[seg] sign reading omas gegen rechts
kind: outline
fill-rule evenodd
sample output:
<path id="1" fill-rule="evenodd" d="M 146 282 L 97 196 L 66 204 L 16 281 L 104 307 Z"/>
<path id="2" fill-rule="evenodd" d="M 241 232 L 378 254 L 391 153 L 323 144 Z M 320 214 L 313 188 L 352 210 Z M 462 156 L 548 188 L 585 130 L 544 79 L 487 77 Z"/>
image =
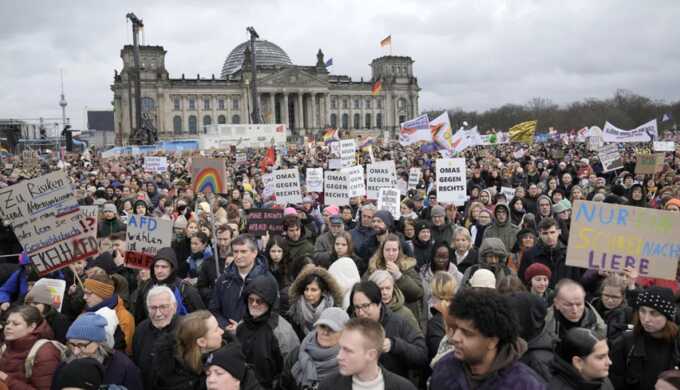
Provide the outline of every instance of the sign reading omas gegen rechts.
<path id="1" fill-rule="evenodd" d="M 278 170 L 273 172 L 275 189 L 274 190 L 274 195 L 275 193 L 277 203 L 284 204 L 292 203 L 293 204 L 302 203 L 302 195 L 300 186 L 299 173 L 297 168 L 290 169 Z"/>
<path id="2" fill-rule="evenodd" d="M 466 167 L 464 158 L 453 158 L 449 159 L 436 159 L 436 181 L 437 201 L 443 203 L 452 203 L 458 206 L 463 204 L 466 199 Z"/>

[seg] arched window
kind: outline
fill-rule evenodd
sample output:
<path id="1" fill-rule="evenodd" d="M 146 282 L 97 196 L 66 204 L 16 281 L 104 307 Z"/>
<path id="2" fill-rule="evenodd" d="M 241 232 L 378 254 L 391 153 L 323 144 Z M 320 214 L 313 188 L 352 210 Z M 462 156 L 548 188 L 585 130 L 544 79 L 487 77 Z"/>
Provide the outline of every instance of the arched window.
<path id="1" fill-rule="evenodd" d="M 189 133 L 194 134 L 198 133 L 197 132 L 197 120 L 196 116 L 192 115 L 191 115 L 188 120 L 188 125 Z"/>
<path id="2" fill-rule="evenodd" d="M 371 116 L 371 114 L 365 114 L 365 127 L 369 129 L 372 127 Z"/>
<path id="3" fill-rule="evenodd" d="M 238 115 L 233 115 L 232 120 L 232 124 L 240 124 L 240 116 Z"/>
<path id="4" fill-rule="evenodd" d="M 173 121 L 173 125 L 174 133 L 178 134 L 182 132 L 182 118 L 179 116 L 174 116 Z"/>
<path id="5" fill-rule="evenodd" d="M 226 124 L 226 117 L 223 115 L 219 115 L 218 118 L 218 124 Z"/>
<path id="6" fill-rule="evenodd" d="M 347 113 L 343 113 L 345 114 L 342 114 L 342 129 L 348 129 L 349 123 L 349 117 Z"/>
<path id="7" fill-rule="evenodd" d="M 358 114 L 354 114 L 353 123 L 353 128 L 355 129 L 359 129 L 361 126 L 360 114 L 356 113 Z"/>
<path id="8" fill-rule="evenodd" d="M 337 127 L 337 114 L 333 113 L 332 113 L 330 117 L 330 127 L 336 129 Z"/>
<path id="9" fill-rule="evenodd" d="M 379 113 L 377 114 L 376 115 L 376 127 L 378 128 L 382 128 L 383 126 L 382 119 L 382 115 L 383 114 Z"/>
<path id="10" fill-rule="evenodd" d="M 207 134 L 207 129 L 206 127 L 212 124 L 212 119 L 209 115 L 205 115 L 203 118 L 204 133 L 205 131 Z"/>

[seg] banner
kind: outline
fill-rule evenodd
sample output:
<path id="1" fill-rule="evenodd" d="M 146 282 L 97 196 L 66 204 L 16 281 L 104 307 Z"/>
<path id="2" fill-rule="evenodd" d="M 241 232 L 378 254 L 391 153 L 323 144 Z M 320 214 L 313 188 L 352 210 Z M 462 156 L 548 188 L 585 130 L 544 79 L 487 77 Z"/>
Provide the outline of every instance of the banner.
<path id="1" fill-rule="evenodd" d="M 344 168 L 340 171 L 347 176 L 347 180 L 349 192 L 349 197 L 366 196 L 366 190 L 364 182 L 363 171 L 363 166 L 354 166 L 349 168 Z"/>
<path id="2" fill-rule="evenodd" d="M 623 130 L 613 126 L 610 122 L 605 122 L 602 135 L 605 142 L 611 143 L 630 142 L 651 142 L 658 138 L 657 120 L 654 119 L 631 130 Z"/>
<path id="3" fill-rule="evenodd" d="M 377 210 L 385 210 L 389 212 L 396 221 L 401 217 L 400 210 L 400 191 L 395 188 L 380 188 L 379 193 Z"/>
<path id="4" fill-rule="evenodd" d="M 347 175 L 339 171 L 325 171 L 324 186 L 324 204 L 329 205 L 344 206 L 349 205 L 350 200 L 349 191 L 349 184 Z"/>
<path id="5" fill-rule="evenodd" d="M 578 200 L 574 202 L 567 252 L 566 264 L 577 267 L 622 272 L 627 265 L 635 268 L 641 276 L 675 280 L 680 252 L 680 219 L 677 214 L 666 211 L 605 203 Z"/>
<path id="6" fill-rule="evenodd" d="M 167 157 L 145 156 L 144 159 L 144 171 L 154 173 L 162 173 L 167 171 L 168 165 L 167 161 Z"/>
<path id="7" fill-rule="evenodd" d="M 192 188 L 195 193 L 206 192 L 219 193 L 223 193 L 227 192 L 227 185 L 226 187 L 227 177 L 226 164 L 224 159 L 213 159 L 201 157 L 193 157 L 191 161 L 192 184 Z"/>
<path id="8" fill-rule="evenodd" d="M 302 194 L 300 186 L 299 172 L 297 168 L 290 169 L 278 170 L 273 172 L 274 180 L 274 194 L 276 197 L 276 202 L 279 204 L 297 204 L 302 203 Z"/>
<path id="9" fill-rule="evenodd" d="M 417 143 L 422 141 L 427 142 L 432 142 L 432 134 L 430 130 L 430 126 L 427 114 L 425 114 L 418 117 L 400 124 L 399 141 L 402 146 L 405 146 Z"/>
<path id="10" fill-rule="evenodd" d="M 537 120 L 528 121 L 516 124 L 508 130 L 510 141 L 521 142 L 529 144 L 533 143 L 533 139 L 535 131 L 537 127 Z"/>
<path id="11" fill-rule="evenodd" d="M 201 149 L 228 149 L 231 145 L 235 146 L 239 149 L 246 148 L 264 148 L 273 145 L 285 145 L 288 130 L 285 124 L 218 124 L 205 126 L 206 130 L 206 134 L 199 134 L 199 140 Z"/>
<path id="12" fill-rule="evenodd" d="M 654 174 L 661 171 L 663 167 L 665 157 L 665 153 L 656 153 L 652 154 L 637 154 L 636 156 L 637 160 L 635 168 L 635 174 Z"/>
<path id="13" fill-rule="evenodd" d="M 367 176 L 366 185 L 367 198 L 373 200 L 378 199 L 379 192 L 380 188 L 391 188 L 396 187 L 396 170 L 394 161 L 383 161 L 372 164 L 368 164 L 366 175 Z"/>
<path id="14" fill-rule="evenodd" d="M 356 163 L 356 143 L 354 139 L 350 139 L 348 140 L 343 140 L 339 142 L 340 146 L 340 157 L 342 161 L 342 167 L 353 167 Z"/>
<path id="15" fill-rule="evenodd" d="M 283 233 L 283 209 L 251 209 L 247 211 L 247 232 L 259 238 L 269 232 L 271 236 L 275 234 L 280 235 Z"/>
<path id="16" fill-rule="evenodd" d="M 675 150 L 675 142 L 673 141 L 654 141 L 653 146 L 653 150 L 657 152 L 674 152 Z"/>
<path id="17" fill-rule="evenodd" d="M 323 168 L 306 168 L 306 192 L 323 192 L 324 189 L 323 184 Z"/>
<path id="18" fill-rule="evenodd" d="M 602 146 L 599 150 L 598 157 L 602 165 L 604 173 L 616 170 L 623 168 L 623 161 L 619 152 L 617 144 L 607 144 L 609 145 Z"/>
<path id="19" fill-rule="evenodd" d="M 450 159 L 436 159 L 436 189 L 438 202 L 443 203 L 452 203 L 458 206 L 463 205 L 466 200 L 466 166 L 464 158 L 454 158 Z"/>
<path id="20" fill-rule="evenodd" d="M 65 280 L 61 279 L 40 278 L 39 280 L 35 282 L 33 288 L 40 287 L 45 287 L 49 291 L 51 298 L 51 306 L 56 310 L 60 312 L 62 308 L 64 296 L 66 288 L 66 284 Z"/>
<path id="21" fill-rule="evenodd" d="M 128 219 L 126 234 L 126 240 L 127 248 L 125 256 L 126 266 L 130 268 L 143 269 L 148 269 L 154 257 L 159 249 L 166 247 L 171 247 L 173 221 L 160 218 L 135 215 L 133 213 Z"/>
<path id="22" fill-rule="evenodd" d="M 452 148 L 455 152 L 459 153 L 464 151 L 467 147 L 472 147 L 483 144 L 482 137 L 479 132 L 477 126 L 467 130 L 465 130 L 462 128 L 457 131 L 453 136 L 452 141 Z"/>
<path id="23" fill-rule="evenodd" d="M 408 188 L 409 190 L 413 189 L 417 189 L 416 188 L 420 181 L 422 173 L 422 169 L 418 168 L 410 168 L 409 172 L 408 183 Z"/>
<path id="24" fill-rule="evenodd" d="M 41 276 L 64 267 L 73 262 L 85 259 L 98 254 L 97 239 L 83 233 L 80 211 L 70 180 L 64 171 L 56 171 L 51 173 L 4 188 L 0 192 L 0 219 L 10 223 L 18 240 Z"/>

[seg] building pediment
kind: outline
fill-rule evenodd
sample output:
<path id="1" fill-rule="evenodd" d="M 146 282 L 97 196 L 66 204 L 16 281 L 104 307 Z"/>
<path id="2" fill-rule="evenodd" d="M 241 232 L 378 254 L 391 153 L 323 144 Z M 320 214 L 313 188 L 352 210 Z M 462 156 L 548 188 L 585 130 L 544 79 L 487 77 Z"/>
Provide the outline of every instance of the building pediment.
<path id="1" fill-rule="evenodd" d="M 291 88 L 300 87 L 315 88 L 313 87 L 324 88 L 328 88 L 328 83 L 303 70 L 294 68 L 287 68 L 258 80 L 258 84 L 263 87 L 289 87 Z"/>

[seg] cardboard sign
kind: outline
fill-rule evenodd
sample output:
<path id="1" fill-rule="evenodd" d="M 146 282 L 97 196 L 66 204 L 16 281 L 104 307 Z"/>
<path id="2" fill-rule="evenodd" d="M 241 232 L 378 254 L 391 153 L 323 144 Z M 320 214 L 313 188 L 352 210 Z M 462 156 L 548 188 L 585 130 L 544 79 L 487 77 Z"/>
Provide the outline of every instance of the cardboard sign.
<path id="1" fill-rule="evenodd" d="M 566 264 L 577 267 L 608 270 L 622 272 L 626 266 L 633 266 L 641 276 L 675 280 L 680 252 L 680 217 L 672 212 L 597 202 L 576 200 L 573 208 L 567 253 Z"/>
<path id="2" fill-rule="evenodd" d="M 66 288 L 66 283 L 63 279 L 59 279 L 41 278 L 34 284 L 33 288 L 44 286 L 49 292 L 52 299 L 51 306 L 60 312 L 62 308 L 64 296 Z"/>
<path id="3" fill-rule="evenodd" d="M 169 220 L 159 218 L 135 215 L 131 215 L 128 220 L 126 235 L 127 252 L 125 256 L 126 266 L 130 268 L 143 269 L 148 269 L 154 257 L 159 249 L 171 246 L 173 222 Z"/>
<path id="4" fill-rule="evenodd" d="M 509 203 L 514 197 L 515 195 L 515 189 L 511 187 L 501 187 L 501 191 L 500 191 L 506 198 Z"/>
<path id="5" fill-rule="evenodd" d="M 347 177 L 347 175 L 339 171 L 325 171 L 324 190 L 324 204 L 329 205 L 343 206 L 348 205 L 350 201 L 349 190 L 349 183 Z"/>
<path id="6" fill-rule="evenodd" d="M 323 168 L 307 168 L 306 173 L 306 188 L 307 192 L 323 192 L 324 188 L 323 183 Z"/>
<path id="7" fill-rule="evenodd" d="M 99 206 L 80 206 L 80 212 L 81 218 L 80 222 L 84 235 L 90 236 L 96 239 L 98 231 L 98 222 Z"/>
<path id="8" fill-rule="evenodd" d="M 422 174 L 422 170 L 419 168 L 410 168 L 409 172 L 408 183 L 408 188 L 409 190 L 413 189 L 417 189 L 416 188 L 420 181 Z"/>
<path id="9" fill-rule="evenodd" d="M 302 194 L 300 186 L 299 172 L 297 168 L 291 168 L 293 169 L 278 170 L 273 172 L 274 180 L 274 195 L 275 193 L 277 203 L 282 204 L 295 204 L 302 203 Z"/>
<path id="10" fill-rule="evenodd" d="M 283 231 L 283 209 L 249 209 L 247 215 L 247 232 L 257 237 L 261 237 L 267 233 L 280 235 Z"/>
<path id="11" fill-rule="evenodd" d="M 661 171 L 663 167 L 665 156 L 663 153 L 655 153 L 653 154 L 637 154 L 637 162 L 635 168 L 635 174 L 654 174 Z"/>
<path id="12" fill-rule="evenodd" d="M 166 172 L 168 168 L 167 157 L 145 156 L 144 159 L 144 171 L 154 173 L 161 173 Z"/>
<path id="13" fill-rule="evenodd" d="M 467 186 L 466 175 L 466 167 L 464 158 L 454 158 L 450 159 L 436 159 L 436 189 L 438 202 L 445 203 L 452 203 L 458 206 L 462 205 L 466 199 L 466 190 Z"/>
<path id="14" fill-rule="evenodd" d="M 0 190 L 0 219 L 10 223 L 20 243 L 41 276 L 64 267 L 73 262 L 85 259 L 98 253 L 98 241 L 83 233 L 83 228 L 80 223 L 81 218 L 78 204 L 70 180 L 64 171 L 56 171 L 34 179 L 23 181 L 15 185 Z"/>
<path id="15" fill-rule="evenodd" d="M 392 188 L 396 187 L 396 170 L 394 161 L 382 161 L 377 163 L 367 165 L 366 180 L 366 190 L 368 199 L 378 199 L 380 188 Z"/>
<path id="16" fill-rule="evenodd" d="M 354 166 L 349 168 L 344 168 L 340 171 L 345 174 L 346 174 L 347 178 L 349 193 L 349 197 L 366 196 L 366 191 L 363 174 L 363 167 L 359 166 Z"/>
<path id="17" fill-rule="evenodd" d="M 191 162 L 192 184 L 192 188 L 195 193 L 203 192 L 224 193 L 228 191 L 226 183 L 227 183 L 227 174 L 225 160 L 223 159 L 213 159 L 201 157 L 194 157 Z"/>
<path id="18" fill-rule="evenodd" d="M 378 205 L 378 210 L 385 210 L 391 213 L 391 214 L 395 220 L 399 219 L 401 217 L 400 210 L 400 191 L 395 188 L 382 188 L 379 190 Z"/>
<path id="19" fill-rule="evenodd" d="M 616 170 L 623 168 L 623 161 L 619 152 L 617 144 L 607 144 L 599 149 L 598 157 L 600 160 L 603 167 L 603 172 L 608 172 Z"/>
<path id="20" fill-rule="evenodd" d="M 654 141 L 653 144 L 653 150 L 657 152 L 674 152 L 675 150 L 675 142 L 673 141 Z"/>
<path id="21" fill-rule="evenodd" d="M 351 167 L 355 165 L 356 161 L 355 154 L 356 156 L 356 143 L 354 139 L 350 139 L 346 140 L 342 140 L 339 142 L 340 146 L 340 158 L 342 161 L 343 167 Z"/>

